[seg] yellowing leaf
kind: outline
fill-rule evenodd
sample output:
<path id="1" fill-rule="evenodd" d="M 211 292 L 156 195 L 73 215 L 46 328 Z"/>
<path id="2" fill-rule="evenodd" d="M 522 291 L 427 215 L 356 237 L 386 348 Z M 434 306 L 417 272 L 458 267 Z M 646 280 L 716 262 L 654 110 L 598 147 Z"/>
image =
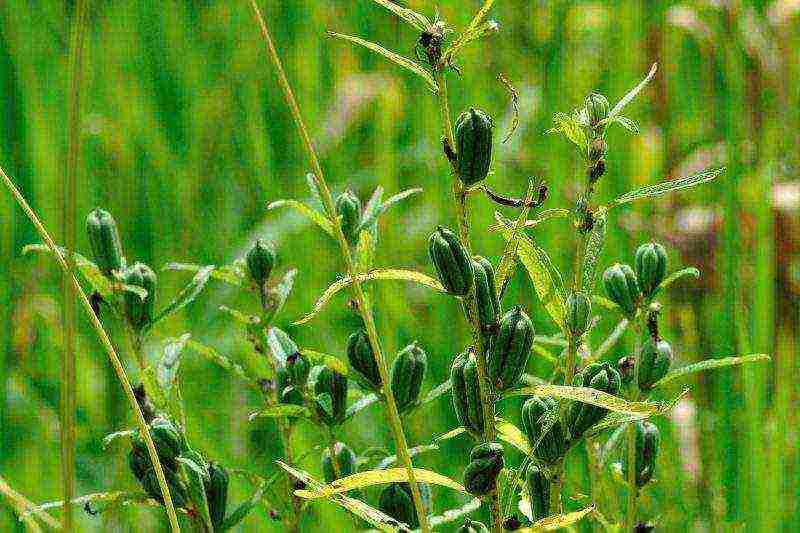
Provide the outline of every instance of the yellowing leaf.
<path id="1" fill-rule="evenodd" d="M 376 3 L 391 11 L 396 15 L 401 18 L 421 32 L 427 31 L 432 25 L 429 19 L 423 15 L 410 9 L 401 7 L 395 3 L 388 0 L 372 0 Z"/>
<path id="2" fill-rule="evenodd" d="M 308 349 L 301 348 L 300 353 L 308 358 L 313 365 L 324 365 L 341 374 L 347 376 L 348 374 L 348 366 L 341 360 L 335 356 L 328 354 Z"/>
<path id="3" fill-rule="evenodd" d="M 690 374 L 696 373 L 719 368 L 763 361 L 771 361 L 770 356 L 765 354 L 754 354 L 746 356 L 731 357 L 716 359 L 711 359 L 696 363 L 677 369 L 671 371 L 659 381 L 655 383 L 654 387 L 659 387 Z"/>
<path id="4" fill-rule="evenodd" d="M 517 530 L 517 533 L 536 533 L 540 532 L 553 531 L 575 524 L 586 516 L 594 511 L 594 505 L 581 510 L 561 515 L 547 517 L 534 523 L 529 527 Z"/>
<path id="5" fill-rule="evenodd" d="M 334 236 L 333 226 L 330 220 L 321 213 L 317 211 L 305 204 L 297 200 L 279 200 L 271 203 L 266 207 L 270 210 L 282 207 L 289 207 L 294 209 L 299 213 L 314 223 L 331 236 Z"/>
<path id="6" fill-rule="evenodd" d="M 347 492 L 351 490 L 382 484 L 398 482 L 408 482 L 408 471 L 404 468 L 390 468 L 390 469 L 361 472 L 336 480 L 332 483 L 317 490 L 296 490 L 294 495 L 306 499 L 328 498 L 333 495 Z M 429 470 L 414 468 L 413 472 L 417 481 L 446 487 L 466 494 L 466 490 L 462 485 L 447 477 Z"/>
<path id="7" fill-rule="evenodd" d="M 517 426 L 501 418 L 497 418 L 495 424 L 498 438 L 510 444 L 516 448 L 526 456 L 530 454 L 530 448 L 527 437 L 523 433 Z"/>
<path id="8" fill-rule="evenodd" d="M 539 385 L 514 390 L 507 393 L 504 397 L 517 396 L 538 396 L 564 398 L 590 404 L 616 412 L 637 415 L 652 415 L 661 412 L 661 405 L 645 402 L 630 402 L 621 398 L 593 388 L 556 385 Z"/>

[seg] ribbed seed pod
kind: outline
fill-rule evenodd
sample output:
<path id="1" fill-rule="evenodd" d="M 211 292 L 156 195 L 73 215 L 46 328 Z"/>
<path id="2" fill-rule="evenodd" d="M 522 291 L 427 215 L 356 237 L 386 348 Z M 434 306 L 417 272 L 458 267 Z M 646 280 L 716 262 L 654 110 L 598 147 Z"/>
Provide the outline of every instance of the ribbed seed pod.
<path id="1" fill-rule="evenodd" d="M 286 404 L 303 405 L 304 401 L 302 393 L 294 384 L 292 375 L 286 366 L 278 366 L 276 376 L 276 389 L 279 403 Z"/>
<path id="2" fill-rule="evenodd" d="M 467 295 L 473 284 L 473 271 L 472 262 L 466 250 L 456 235 L 448 229 L 440 226 L 431 235 L 429 239 L 429 254 L 442 284 L 448 293 L 459 296 Z"/>
<path id="3" fill-rule="evenodd" d="M 587 331 L 591 314 L 591 300 L 582 292 L 573 292 L 568 297 L 566 301 L 566 325 L 568 330 L 573 336 L 577 338 L 581 336 Z"/>
<path id="4" fill-rule="evenodd" d="M 152 421 L 150 427 L 150 432 L 158 453 L 160 459 L 166 460 L 168 463 L 173 464 L 181 453 L 183 448 L 182 438 L 176 427 L 169 420 L 159 417 Z"/>
<path id="5" fill-rule="evenodd" d="M 361 384 L 366 388 L 375 390 L 379 390 L 381 386 L 381 381 L 380 372 L 370 342 L 369 338 L 365 330 L 360 329 L 350 335 L 347 341 L 346 350 L 347 356 L 351 367 L 355 372 Z"/>
<path id="6" fill-rule="evenodd" d="M 490 169 L 492 157 L 493 135 L 493 122 L 489 115 L 478 109 L 470 108 L 457 118 L 455 126 L 455 139 L 457 155 L 456 171 L 459 178 L 468 188 L 486 178 Z"/>
<path id="7" fill-rule="evenodd" d="M 402 523 L 406 524 L 413 529 L 419 527 L 419 522 L 418 518 L 411 494 L 410 486 L 406 483 L 392 483 L 383 489 L 379 497 L 379 502 L 378 507 L 381 511 Z M 430 498 L 430 492 L 428 486 L 422 483 L 418 483 L 420 491 L 427 489 L 428 498 Z"/>
<path id="8" fill-rule="evenodd" d="M 479 256 L 475 256 L 472 261 L 478 316 L 481 329 L 485 337 L 491 336 L 492 331 L 496 328 L 500 312 L 500 304 L 496 290 L 494 272 L 492 265 L 488 260 Z"/>
<path id="9" fill-rule="evenodd" d="M 86 221 L 86 229 L 92 252 L 93 260 L 104 275 L 111 276 L 113 271 L 122 272 L 125 267 L 125 260 L 122 246 L 115 220 L 109 212 L 99 208 L 95 208 L 88 215 Z"/>
<path id="10" fill-rule="evenodd" d="M 347 241 L 351 245 L 357 244 L 359 239 L 359 228 L 362 218 L 362 205 L 360 199 L 350 190 L 346 190 L 337 197 L 335 207 L 337 215 L 342 217 L 341 220 L 342 230 Z"/>
<path id="11" fill-rule="evenodd" d="M 246 258 L 246 266 L 251 279 L 260 287 L 264 286 L 268 280 L 276 262 L 276 254 L 273 244 L 258 238 L 247 253 Z"/>
<path id="12" fill-rule="evenodd" d="M 531 321 L 527 314 L 519 307 L 514 307 L 501 317 L 498 330 L 488 354 L 488 375 L 494 386 L 499 390 L 504 390 L 513 386 L 518 382 L 526 367 L 534 340 L 534 329 Z"/>
<path id="13" fill-rule="evenodd" d="M 336 476 L 333 462 L 331 458 L 330 449 L 326 447 L 323 451 L 322 456 L 322 467 L 324 476 L 326 483 L 331 483 L 337 479 L 349 476 L 356 472 L 356 456 L 352 449 L 342 442 L 337 442 L 334 446 L 334 452 L 337 460 L 340 476 Z"/>
<path id="14" fill-rule="evenodd" d="M 604 271 L 603 279 L 606 292 L 610 299 L 619 306 L 626 315 L 630 317 L 634 315 L 642 297 L 636 276 L 631 267 L 625 264 L 616 263 Z"/>
<path id="15" fill-rule="evenodd" d="M 554 399 L 547 397 L 531 397 L 522 406 L 522 422 L 524 431 L 532 448 L 541 439 L 540 445 L 535 449 L 534 455 L 545 463 L 553 463 L 562 457 L 567 449 L 567 445 L 563 428 L 559 416 L 557 403 Z M 549 424 L 551 428 L 544 432 Z"/>
<path id="16" fill-rule="evenodd" d="M 592 363 L 588 365 L 573 377 L 573 387 L 588 387 L 615 395 L 619 392 L 621 385 L 621 377 L 617 369 L 605 363 Z M 578 438 L 588 429 L 599 422 L 608 413 L 606 409 L 586 403 L 574 401 L 569 407 L 567 419 L 571 435 L 573 440 Z"/>
<path id="17" fill-rule="evenodd" d="M 318 398 L 317 412 L 322 421 L 329 425 L 337 425 L 343 422 L 346 412 L 348 382 L 345 376 L 323 365 L 317 365 L 311 368 L 308 379 L 308 387 Z M 327 398 L 330 400 L 330 412 L 320 403 L 320 397 Z"/>
<path id="18" fill-rule="evenodd" d="M 205 483 L 205 492 L 208 504 L 209 512 L 212 524 L 216 530 L 222 525 L 225 518 L 227 503 L 229 480 L 229 476 L 227 471 L 223 466 L 216 462 L 210 462 L 208 466 L 209 478 Z"/>
<path id="19" fill-rule="evenodd" d="M 490 442 L 480 444 L 474 447 L 470 454 L 470 461 L 464 471 L 464 485 L 468 493 L 477 496 L 482 496 L 490 493 L 495 489 L 497 477 L 502 470 L 504 465 L 504 454 L 502 444 Z"/>
<path id="20" fill-rule="evenodd" d="M 287 357 L 286 368 L 291 384 L 298 388 L 305 386 L 311 366 L 308 358 L 299 352 L 295 352 Z"/>
<path id="21" fill-rule="evenodd" d="M 415 342 L 399 352 L 394 361 L 391 373 L 391 387 L 399 413 L 404 413 L 415 405 L 420 394 L 427 366 L 427 355 Z"/>
<path id="22" fill-rule="evenodd" d="M 165 467 L 164 473 L 170 493 L 173 504 L 176 508 L 182 508 L 186 506 L 188 500 L 186 487 L 177 472 Z M 145 491 L 150 497 L 163 504 L 163 500 L 155 471 L 152 468 L 146 472 L 141 481 L 141 485 Z"/>
<path id="23" fill-rule="evenodd" d="M 125 309 L 126 316 L 130 324 L 135 330 L 139 331 L 150 323 L 154 317 L 157 283 L 157 276 L 150 267 L 142 263 L 136 263 L 125 271 L 123 275 L 123 280 L 125 284 L 145 289 L 148 292 L 143 301 L 138 294 L 126 290 L 124 297 Z"/>
<path id="24" fill-rule="evenodd" d="M 490 533 L 490 531 L 485 524 L 466 518 L 464 522 L 456 531 L 456 533 Z"/>
<path id="25" fill-rule="evenodd" d="M 642 346 L 640 356 L 640 362 L 638 372 L 638 382 L 640 390 L 645 392 L 650 390 L 658 381 L 666 375 L 670 368 L 673 357 L 671 345 L 666 340 L 648 337 Z"/>
<path id="26" fill-rule="evenodd" d="M 636 483 L 638 488 L 645 486 L 652 478 L 654 474 L 660 445 L 660 434 L 658 428 L 652 422 L 646 421 L 636 421 Z M 627 453 L 622 461 L 623 473 L 627 478 Z"/>
<path id="27" fill-rule="evenodd" d="M 652 296 L 657 288 L 666 276 L 667 266 L 667 256 L 665 248 L 660 244 L 653 242 L 641 245 L 636 251 L 635 256 L 634 266 L 640 288 L 644 295 L 648 297 Z"/>
<path id="28" fill-rule="evenodd" d="M 455 412 L 460 424 L 476 434 L 482 434 L 484 430 L 484 422 L 475 355 L 470 351 L 458 355 L 454 360 L 451 367 L 451 393 Z"/>
<path id="29" fill-rule="evenodd" d="M 146 445 L 142 439 L 137 435 L 133 440 L 131 449 L 128 456 L 129 468 L 139 482 L 141 482 L 148 470 L 152 468 L 152 466 Z"/>
<path id="30" fill-rule="evenodd" d="M 591 126 L 597 126 L 601 120 L 605 119 L 608 115 L 610 106 L 608 99 L 604 95 L 596 93 L 590 93 L 585 100 L 585 106 L 587 117 Z"/>
<path id="31" fill-rule="evenodd" d="M 526 476 L 525 480 L 531 506 L 531 510 L 534 521 L 538 521 L 550 515 L 550 481 L 542 470 L 536 465 L 531 463 L 526 472 Z"/>

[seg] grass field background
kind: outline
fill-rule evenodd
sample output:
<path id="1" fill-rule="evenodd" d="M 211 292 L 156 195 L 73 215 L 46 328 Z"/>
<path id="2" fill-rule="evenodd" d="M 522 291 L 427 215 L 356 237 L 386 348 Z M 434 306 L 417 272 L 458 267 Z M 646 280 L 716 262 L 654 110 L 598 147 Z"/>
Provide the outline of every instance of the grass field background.
<path id="1" fill-rule="evenodd" d="M 727 174 L 702 188 L 620 208 L 610 222 L 602 267 L 616 260 L 631 261 L 636 245 L 653 237 L 668 246 L 671 265 L 698 265 L 703 278 L 684 281 L 669 294 L 665 335 L 676 348 L 678 366 L 705 358 L 770 352 L 771 364 L 708 373 L 673 386 L 692 388 L 673 416 L 658 421 L 664 441 L 656 483 L 642 500 L 642 515 L 659 520 L 662 531 L 795 531 L 800 525 L 798 442 L 798 291 L 800 287 L 800 180 L 800 58 L 800 3 L 795 1 L 649 2 L 498 0 L 491 16 L 501 23 L 501 34 L 469 48 L 459 60 L 462 76 L 447 75 L 454 113 L 473 105 L 488 110 L 504 133 L 511 121 L 509 97 L 496 76 L 502 71 L 521 92 L 520 127 L 508 144 L 497 144 L 491 186 L 512 195 L 523 195 L 529 177 L 546 180 L 551 192 L 548 207 L 570 207 L 580 182 L 581 162 L 564 138 L 544 135 L 555 112 L 576 108 L 589 91 L 600 91 L 615 102 L 657 62 L 658 76 L 625 113 L 641 125 L 638 137 L 616 127 L 609 135 L 608 171 L 599 184 L 598 198 L 607 201 L 630 189 L 712 166 L 728 166 Z M 335 242 L 289 211 L 266 211 L 268 201 L 291 197 L 308 199 L 306 158 L 266 57 L 264 46 L 247 2 L 121 0 L 91 3 L 85 57 L 78 202 L 80 217 L 97 205 L 112 211 L 119 223 L 127 255 L 159 269 L 171 260 L 222 265 L 237 259 L 257 236 L 276 242 L 282 268 L 299 267 L 295 290 L 279 320 L 300 345 L 342 355 L 353 322 L 341 296 L 308 326 L 290 326 L 342 270 Z M 371 53 L 325 36 L 327 28 L 362 36 L 411 57 L 417 34 L 369 0 L 261 2 L 334 191 L 350 187 L 365 200 L 378 184 L 391 193 L 418 185 L 425 190 L 384 217 L 376 265 L 412 267 L 431 273 L 425 238 L 437 224 L 455 225 L 435 99 L 421 81 Z M 40 239 L 7 193 L 0 195 L 0 393 L 0 476 L 35 502 L 59 499 L 60 275 L 51 257 L 21 255 L 22 246 Z M 0 163 L 59 239 L 67 131 L 67 51 L 72 3 L 6 0 L 0 4 Z M 232 466 L 268 474 L 280 452 L 273 422 L 247 420 L 260 398 L 209 361 L 191 354 L 181 368 L 190 439 L 210 456 Z M 134 425 L 127 404 L 95 335 L 79 316 L 77 483 L 79 493 L 135 488 L 124 444 L 102 451 L 103 435 Z M 376 286 L 377 322 L 388 354 L 417 338 L 430 356 L 425 391 L 446 379 L 452 356 L 466 344 L 470 332 L 453 300 L 408 285 L 388 283 Z M 162 327 L 147 350 L 154 357 L 167 338 L 186 333 L 236 358 L 251 349 L 238 328 L 218 311 L 219 305 L 254 306 L 214 282 L 197 301 Z M 80 530 L 140 531 L 166 526 L 158 511 L 129 509 L 96 516 L 79 512 Z M 406 420 L 410 443 L 424 444 L 457 425 L 447 396 Z M 574 246 L 572 228 L 562 218 L 530 232 L 564 272 L 569 272 Z M 381 411 L 372 407 L 339 435 L 357 451 L 392 440 Z M 476 199 L 472 213 L 475 248 L 495 262 L 502 252 L 502 238 L 487 231 L 495 207 Z M 443 444 L 440 452 L 420 456 L 420 464 L 459 479 L 470 444 L 463 438 Z M 462 28 L 479 4 L 476 0 L 409 1 L 409 5 L 433 17 L 437 3 L 443 20 Z M 507 303 L 517 301 L 530 310 L 539 333 L 555 332 L 523 271 L 517 271 Z M 348 530 L 353 524 L 342 510 L 318 502 L 304 525 L 308 531 Z M 582 453 L 570 455 L 569 495 L 589 492 Z M 280 530 L 264 503 L 241 526 L 242 531 Z M 186 273 L 159 272 L 160 300 L 167 301 L 188 281 Z M 21 529 L 11 509 L 0 500 L 0 531 Z M 461 504 L 464 499 L 439 489 L 434 494 L 438 511 Z M 296 433 L 296 447 L 314 446 L 320 436 L 306 425 Z M 318 476 L 320 455 L 312 452 L 300 465 Z M 236 480 L 231 500 L 244 499 L 250 487 Z M 530 370 L 549 372 L 547 363 L 535 359 Z M 615 349 L 608 359 L 624 356 L 630 345 Z M 78 249 L 88 253 L 88 242 L 81 232 Z M 586 502 L 578 497 L 566 500 L 570 509 Z M 610 493 L 607 514 L 618 511 Z"/>

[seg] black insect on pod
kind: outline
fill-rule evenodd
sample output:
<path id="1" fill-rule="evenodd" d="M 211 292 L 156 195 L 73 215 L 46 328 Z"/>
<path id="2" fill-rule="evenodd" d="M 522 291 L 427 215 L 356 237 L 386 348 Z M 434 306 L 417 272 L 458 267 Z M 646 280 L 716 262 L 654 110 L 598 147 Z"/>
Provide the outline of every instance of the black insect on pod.
<path id="1" fill-rule="evenodd" d="M 640 362 L 638 372 L 638 384 L 641 391 L 646 392 L 652 389 L 655 384 L 666 375 L 670 368 L 673 357 L 672 347 L 667 341 L 653 336 L 648 336 L 647 340 L 642 344 L 640 355 Z"/>
<path id="2" fill-rule="evenodd" d="M 221 464 L 211 461 L 208 466 L 209 479 L 204 481 L 206 498 L 208 505 L 210 517 L 215 530 L 219 529 L 224 521 L 226 512 L 229 481 L 229 476 L 227 471 Z"/>
<path id="3" fill-rule="evenodd" d="M 348 447 L 345 443 L 337 442 L 334 446 L 334 452 L 339 473 L 336 477 L 336 470 L 334 466 L 329 448 L 325 448 L 322 453 L 322 467 L 324 476 L 326 483 L 331 483 L 337 479 L 349 476 L 356 472 L 356 456 L 352 449 Z"/>
<path id="4" fill-rule="evenodd" d="M 471 108 L 459 115 L 455 125 L 455 137 L 457 161 L 456 168 L 458 177 L 466 187 L 470 187 L 485 179 L 489 172 L 492 158 L 493 130 L 493 122 L 489 115 L 478 109 Z"/>
<path id="5" fill-rule="evenodd" d="M 618 371 L 607 363 L 591 363 L 573 377 L 573 387 L 587 387 L 614 395 L 619 392 L 621 385 L 621 377 Z M 569 429 L 573 440 L 579 438 L 584 432 L 597 423 L 609 412 L 604 408 L 581 402 L 573 402 L 569 409 L 567 419 Z"/>
<path id="6" fill-rule="evenodd" d="M 634 266 L 639 285 L 644 295 L 648 298 L 652 296 L 665 277 L 667 269 L 667 256 L 665 248 L 660 244 L 652 242 L 641 245 L 636 251 L 635 256 Z"/>
<path id="7" fill-rule="evenodd" d="M 550 515 L 550 495 L 551 483 L 544 471 L 535 464 L 531 463 L 526 472 L 525 482 L 530 502 L 532 516 L 535 522 L 544 518 Z"/>
<path id="8" fill-rule="evenodd" d="M 579 338 L 587 331 L 591 314 L 591 301 L 584 292 L 573 292 L 568 297 L 566 301 L 566 325 L 568 330 L 573 337 Z"/>
<path id="9" fill-rule="evenodd" d="M 596 93 L 590 93 L 585 100 L 585 108 L 588 121 L 592 127 L 597 127 L 602 120 L 608 117 L 610 104 L 608 100 L 604 95 Z"/>
<path id="10" fill-rule="evenodd" d="M 490 533 L 490 531 L 486 525 L 481 522 L 476 521 L 466 518 L 464 522 L 456 531 L 456 533 Z"/>
<path id="11" fill-rule="evenodd" d="M 500 304 L 496 289 L 495 282 L 494 271 L 490 262 L 486 259 L 477 255 L 472 261 L 478 316 L 482 331 L 487 338 L 491 336 L 492 332 L 497 328 L 497 324 L 500 311 Z"/>
<path id="12" fill-rule="evenodd" d="M 606 292 L 610 299 L 619 306 L 624 313 L 629 317 L 634 316 L 642 298 L 636 275 L 629 265 L 616 263 L 604 271 L 603 279 Z"/>
<path id="13" fill-rule="evenodd" d="M 487 358 L 489 378 L 498 390 L 505 390 L 515 385 L 519 380 L 525 369 L 534 340 L 534 330 L 531 320 L 521 307 L 517 306 L 504 314 L 500 320 L 499 328 Z"/>
<path id="14" fill-rule="evenodd" d="M 466 427 L 475 435 L 481 435 L 484 430 L 483 406 L 480 393 L 476 362 L 474 353 L 471 349 L 456 356 L 452 363 L 451 370 L 451 381 L 452 385 L 451 392 L 454 410 L 460 425 Z"/>
<path id="15" fill-rule="evenodd" d="M 250 277 L 256 284 L 259 288 L 263 288 L 266 284 L 275 265 L 276 259 L 276 253 L 273 245 L 262 239 L 257 239 L 248 252 L 245 259 L 248 273 Z"/>
<path id="16" fill-rule="evenodd" d="M 346 190 L 337 197 L 335 206 L 337 215 L 341 217 L 341 223 L 342 231 L 347 241 L 351 245 L 356 245 L 359 239 L 359 229 L 362 219 L 362 205 L 360 199 L 350 190 Z"/>
<path id="17" fill-rule="evenodd" d="M 414 529 L 419 527 L 419 521 L 413 501 L 410 486 L 406 483 L 392 483 L 383 489 L 379 497 L 378 508 L 384 513 Z M 430 509 L 431 504 L 430 487 L 424 483 L 418 483 L 418 487 L 420 491 L 423 502 L 423 507 L 426 511 Z"/>
<path id="18" fill-rule="evenodd" d="M 346 352 L 350 366 L 354 369 L 359 380 L 363 386 L 369 389 L 378 390 L 381 388 L 381 379 L 379 369 L 377 363 L 368 335 L 364 329 L 360 329 L 349 336 L 346 347 Z"/>
<path id="19" fill-rule="evenodd" d="M 140 331 L 152 321 L 154 314 L 157 284 L 157 277 L 154 271 L 144 263 L 136 263 L 125 271 L 123 275 L 124 284 L 144 289 L 147 293 L 143 299 L 137 294 L 131 291 L 126 291 L 124 298 L 125 314 L 130 324 L 136 331 Z"/>
<path id="20" fill-rule="evenodd" d="M 440 226 L 432 233 L 429 239 L 429 254 L 441 282 L 448 293 L 459 296 L 467 295 L 473 284 L 473 271 L 472 262 L 466 250 L 456 235 L 448 229 Z"/>
<path id="21" fill-rule="evenodd" d="M 95 208 L 88 215 L 86 221 L 86 229 L 94 261 L 103 274 L 110 277 L 114 271 L 122 272 L 125 267 L 125 258 L 115 219 L 109 212 L 99 208 Z"/>
<path id="22" fill-rule="evenodd" d="M 504 466 L 504 456 L 502 444 L 490 442 L 480 444 L 474 447 L 470 454 L 470 460 L 464 472 L 464 485 L 468 493 L 477 496 L 484 496 L 495 490 L 497 478 Z"/>
<path id="23" fill-rule="evenodd" d="M 415 342 L 401 350 L 395 358 L 391 372 L 391 387 L 398 410 L 402 415 L 415 405 L 420 394 L 427 366 L 427 355 Z"/>
<path id="24" fill-rule="evenodd" d="M 541 442 L 535 450 L 535 456 L 542 461 L 549 464 L 553 463 L 562 457 L 567 452 L 567 444 L 563 427 L 560 420 L 557 403 L 554 399 L 547 397 L 531 397 L 522 406 L 522 418 L 523 428 L 531 447 L 535 446 L 537 442 Z"/>
<path id="25" fill-rule="evenodd" d="M 642 488 L 651 480 L 654 474 L 660 445 L 660 434 L 658 428 L 652 422 L 644 420 L 635 422 L 636 436 L 635 440 L 636 472 L 636 484 L 637 488 Z M 627 476 L 627 454 L 623 461 L 623 473 Z"/>
<path id="26" fill-rule="evenodd" d="M 315 394 L 317 406 L 317 414 L 322 421 L 331 427 L 343 423 L 346 413 L 348 381 L 345 376 L 324 365 L 315 365 L 309 373 L 308 382 L 308 388 Z"/>

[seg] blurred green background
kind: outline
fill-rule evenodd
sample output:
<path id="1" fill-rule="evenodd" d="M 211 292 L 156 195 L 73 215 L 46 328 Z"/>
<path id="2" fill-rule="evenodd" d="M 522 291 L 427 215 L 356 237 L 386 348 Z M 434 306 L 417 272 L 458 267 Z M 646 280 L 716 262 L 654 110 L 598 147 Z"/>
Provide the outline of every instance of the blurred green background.
<path id="1" fill-rule="evenodd" d="M 529 176 L 547 180 L 551 191 L 548 207 L 568 207 L 575 199 L 582 163 L 564 138 L 543 135 L 555 112 L 576 108 L 589 91 L 600 91 L 616 101 L 658 61 L 657 78 L 625 112 L 641 126 L 634 138 L 618 127 L 609 134 L 608 172 L 599 185 L 599 198 L 606 201 L 632 188 L 713 166 L 728 165 L 724 177 L 699 189 L 619 209 L 611 220 L 602 268 L 615 260 L 631 261 L 636 245 L 652 237 L 667 244 L 672 266 L 696 265 L 704 272 L 700 281 L 684 281 L 668 295 L 665 336 L 676 346 L 677 366 L 705 358 L 757 352 L 774 354 L 773 363 L 705 374 L 684 383 L 692 391 L 670 417 L 657 420 L 664 439 L 657 482 L 642 500 L 642 516 L 657 519 L 663 531 L 796 531 L 800 526 L 797 403 L 798 292 L 800 284 L 799 90 L 800 1 L 648 2 L 499 0 L 490 15 L 501 23 L 501 34 L 467 49 L 459 61 L 463 76 L 448 75 L 454 113 L 471 104 L 488 110 L 504 133 L 511 119 L 508 95 L 495 78 L 502 71 L 521 92 L 520 128 L 510 142 L 497 145 L 491 186 L 512 195 L 523 195 Z M 304 176 L 309 169 L 247 2 L 123 0 L 91 2 L 85 61 L 78 204 L 80 217 L 99 204 L 117 216 L 128 256 L 159 268 L 173 260 L 219 265 L 231 263 L 259 235 L 277 242 L 282 268 L 299 267 L 296 289 L 279 320 L 300 345 L 340 355 L 353 322 L 342 295 L 308 326 L 290 327 L 341 270 L 336 243 L 289 211 L 266 212 L 266 202 L 285 197 L 310 199 Z M 325 29 L 360 35 L 411 57 L 417 34 L 369 0 L 261 2 L 333 189 L 353 188 L 365 200 L 378 184 L 391 193 L 418 185 L 425 190 L 384 217 L 376 263 L 430 271 L 425 238 L 436 224 L 455 225 L 435 99 L 420 80 L 369 52 L 324 37 Z M 20 255 L 22 246 L 40 239 L 8 194 L 0 194 L 0 390 L 0 476 L 37 503 L 59 498 L 60 275 L 51 257 Z M 66 154 L 67 58 L 72 2 L 6 0 L 0 4 L 0 160 L 56 237 L 60 236 L 62 180 Z M 269 421 L 246 422 L 260 398 L 214 364 L 191 353 L 181 368 L 191 441 L 224 464 L 267 474 L 279 454 L 275 425 Z M 77 481 L 79 493 L 136 488 L 122 443 L 102 451 L 102 436 L 134 424 L 128 406 L 99 343 L 82 315 L 79 320 Z M 404 283 L 376 285 L 378 324 L 388 354 L 417 338 L 430 355 L 426 390 L 446 379 L 451 358 L 468 340 L 468 330 L 454 301 Z M 153 358 L 165 339 L 185 332 L 235 358 L 251 350 L 238 327 L 217 310 L 220 305 L 256 306 L 214 281 L 197 301 L 162 327 L 147 348 Z M 141 531 L 167 527 L 158 511 L 129 509 L 96 516 L 79 512 L 80 530 Z M 446 396 L 406 420 L 410 443 L 425 443 L 457 425 Z M 391 434 L 380 411 L 373 406 L 339 435 L 358 452 L 380 442 L 391 448 Z M 531 232 L 565 274 L 575 248 L 570 223 L 561 218 Z M 459 479 L 470 443 L 463 436 L 420 458 L 422 465 Z M 461 28 L 480 4 L 475 0 L 411 1 L 409 6 Z M 494 206 L 473 200 L 474 248 L 496 261 L 503 249 L 499 235 L 487 232 Z M 518 272 L 505 306 L 518 301 L 532 312 L 539 333 L 555 332 L 523 272 Z M 303 527 L 309 531 L 350 530 L 353 524 L 342 510 L 318 502 Z M 583 450 L 570 455 L 567 494 L 589 493 Z M 161 302 L 170 299 L 189 278 L 184 273 L 160 272 Z M 241 524 L 242 531 L 280 530 L 267 516 L 268 502 Z M 0 531 L 21 529 L 10 507 L 0 499 Z M 316 445 L 320 435 L 304 425 L 295 435 L 298 450 Z M 434 490 L 437 511 L 465 501 L 443 490 Z M 316 475 L 320 473 L 318 454 L 310 454 L 300 465 Z M 242 500 L 251 487 L 237 479 L 231 500 Z M 538 359 L 529 368 L 546 375 L 550 366 Z M 616 322 L 607 317 L 597 329 L 607 332 Z M 615 360 L 627 352 L 621 345 L 609 357 Z M 512 419 L 518 405 L 503 406 Z M 78 250 L 89 251 L 81 232 Z M 567 499 L 570 509 L 585 501 Z"/>

